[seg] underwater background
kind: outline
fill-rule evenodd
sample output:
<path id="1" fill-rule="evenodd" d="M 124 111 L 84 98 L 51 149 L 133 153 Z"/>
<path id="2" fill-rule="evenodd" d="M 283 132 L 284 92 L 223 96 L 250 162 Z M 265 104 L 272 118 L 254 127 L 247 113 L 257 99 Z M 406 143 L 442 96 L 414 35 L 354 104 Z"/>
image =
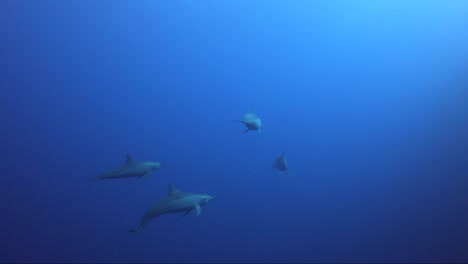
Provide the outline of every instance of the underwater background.
<path id="1" fill-rule="evenodd" d="M 0 160 L 1 262 L 468 262 L 468 1 L 462 0 L 224 0 L 98 0 L 1 0 L 0 5 Z M 153 219 L 139 235 L 126 233 L 137 226 L 146 209 L 167 195 L 169 182 L 183 191 L 206 193 L 221 197 L 204 206 L 201 216 L 172 214 Z M 139 160 L 155 160 L 166 164 L 149 178 L 94 181 L 89 179 L 124 163 L 126 153 Z M 252 108 L 263 122 L 262 132 L 243 133 L 245 127 L 236 121 Z M 291 174 L 281 174 L 271 169 L 275 159 L 284 149 Z"/>

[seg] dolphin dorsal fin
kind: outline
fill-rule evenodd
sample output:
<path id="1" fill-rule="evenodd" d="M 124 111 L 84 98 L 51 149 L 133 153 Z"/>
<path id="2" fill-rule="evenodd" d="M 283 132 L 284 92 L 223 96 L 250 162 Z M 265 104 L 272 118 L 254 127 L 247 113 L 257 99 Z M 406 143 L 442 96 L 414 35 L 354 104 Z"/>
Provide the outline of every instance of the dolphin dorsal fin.
<path id="1" fill-rule="evenodd" d="M 251 103 L 250 108 L 250 112 L 253 113 L 254 113 L 253 105 Z"/>
<path id="2" fill-rule="evenodd" d="M 180 192 L 173 184 L 169 184 L 169 188 L 168 195 L 170 195 L 175 194 Z"/>
<path id="3" fill-rule="evenodd" d="M 126 154 L 126 162 L 127 164 L 133 161 L 133 158 L 128 154 Z"/>

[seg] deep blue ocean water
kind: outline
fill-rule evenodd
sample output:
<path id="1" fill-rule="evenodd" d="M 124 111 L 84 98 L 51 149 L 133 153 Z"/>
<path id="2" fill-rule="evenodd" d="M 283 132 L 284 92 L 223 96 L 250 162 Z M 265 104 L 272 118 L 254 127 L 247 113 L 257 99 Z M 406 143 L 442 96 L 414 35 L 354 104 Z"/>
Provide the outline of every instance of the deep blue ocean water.
<path id="1" fill-rule="evenodd" d="M 0 131 L 1 160 L 0 206 L 1 262 L 468 262 L 468 0 L 340 0 L 159 0 L 1 0 L 0 5 Z M 170 182 L 183 191 L 207 193 L 221 197 L 203 207 L 201 216 L 174 214 L 156 218 L 136 236 L 126 232 L 136 227 L 147 208 L 165 196 Z M 167 164 L 148 179 L 121 179 L 93 182 L 88 179 L 124 163 L 126 153 L 137 159 L 161 161 Z M 244 126 L 231 120 L 241 118 L 252 106 L 263 122 L 262 133 L 244 132 Z M 274 159 L 285 149 L 291 175 L 280 174 L 271 169 Z"/>

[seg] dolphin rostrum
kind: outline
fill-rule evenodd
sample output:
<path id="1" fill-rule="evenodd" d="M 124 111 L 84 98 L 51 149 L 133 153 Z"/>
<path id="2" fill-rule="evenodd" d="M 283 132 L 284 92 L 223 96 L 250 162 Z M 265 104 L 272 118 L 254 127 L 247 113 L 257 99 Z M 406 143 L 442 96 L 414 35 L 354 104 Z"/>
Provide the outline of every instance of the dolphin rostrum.
<path id="1" fill-rule="evenodd" d="M 149 176 L 156 170 L 160 168 L 163 164 L 159 162 L 151 161 L 140 161 L 134 160 L 131 156 L 127 154 L 126 157 L 126 162 L 120 166 L 102 174 L 94 178 L 94 180 L 114 179 L 125 178 L 129 178 L 133 177 L 140 178 L 144 176 Z"/>
<path id="2" fill-rule="evenodd" d="M 181 212 L 185 212 L 183 216 L 187 215 L 189 213 L 193 210 L 197 211 L 196 212 L 197 216 L 201 214 L 201 207 L 216 198 L 207 194 L 191 193 L 182 192 L 177 189 L 173 184 L 169 184 L 169 189 L 168 194 L 166 197 L 155 203 L 149 208 L 143 216 L 141 220 L 140 225 L 135 229 L 128 231 L 130 233 L 139 233 L 152 219 L 160 216 L 164 214 Z"/>
<path id="3" fill-rule="evenodd" d="M 287 162 L 285 156 L 285 151 L 283 151 L 281 155 L 277 157 L 276 158 L 272 167 L 272 169 L 274 168 L 279 171 L 279 173 L 291 174 L 290 173 L 288 170 L 288 167 Z"/>
<path id="4" fill-rule="evenodd" d="M 262 123 L 260 118 L 253 112 L 253 108 L 251 106 L 251 110 L 249 113 L 245 114 L 243 120 L 234 120 L 234 121 L 243 123 L 248 128 L 243 132 L 245 133 L 249 131 L 254 130 L 258 131 L 258 133 L 261 133 Z"/>

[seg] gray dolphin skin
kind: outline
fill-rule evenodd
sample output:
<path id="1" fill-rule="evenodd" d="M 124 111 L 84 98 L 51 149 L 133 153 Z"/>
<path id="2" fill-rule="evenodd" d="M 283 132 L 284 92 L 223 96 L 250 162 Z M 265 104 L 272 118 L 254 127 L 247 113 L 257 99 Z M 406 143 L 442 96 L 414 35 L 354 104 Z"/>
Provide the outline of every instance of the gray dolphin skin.
<path id="1" fill-rule="evenodd" d="M 142 218 L 139 226 L 135 229 L 128 231 L 128 233 L 136 234 L 143 230 L 146 225 L 154 218 L 158 217 L 165 214 L 172 213 L 185 212 L 183 216 L 187 215 L 189 213 L 193 210 L 197 211 L 196 212 L 197 216 L 201 214 L 201 207 L 211 201 L 217 198 L 207 194 L 191 193 L 182 192 L 177 189 L 173 184 L 169 184 L 169 188 L 168 195 L 161 200 L 153 204 L 146 212 Z"/>
<path id="2" fill-rule="evenodd" d="M 276 158 L 274 163 L 272 167 L 272 169 L 274 168 L 279 171 L 278 172 L 282 173 L 289 174 L 287 163 L 285 156 L 285 151 L 283 151 L 281 155 Z"/>
<path id="3" fill-rule="evenodd" d="M 126 162 L 120 166 L 102 174 L 97 176 L 93 180 L 115 179 L 126 178 L 130 178 L 134 177 L 139 178 L 146 176 L 150 176 L 156 170 L 163 166 L 163 164 L 159 162 L 151 161 L 140 161 L 134 160 L 131 156 L 127 154 L 126 157 Z"/>
<path id="4" fill-rule="evenodd" d="M 261 133 L 262 123 L 260 118 L 253 112 L 253 108 L 251 106 L 251 110 L 249 113 L 245 114 L 243 120 L 234 120 L 234 121 L 243 123 L 247 128 L 244 132 L 245 133 L 249 131 L 256 131 L 260 134 Z"/>

